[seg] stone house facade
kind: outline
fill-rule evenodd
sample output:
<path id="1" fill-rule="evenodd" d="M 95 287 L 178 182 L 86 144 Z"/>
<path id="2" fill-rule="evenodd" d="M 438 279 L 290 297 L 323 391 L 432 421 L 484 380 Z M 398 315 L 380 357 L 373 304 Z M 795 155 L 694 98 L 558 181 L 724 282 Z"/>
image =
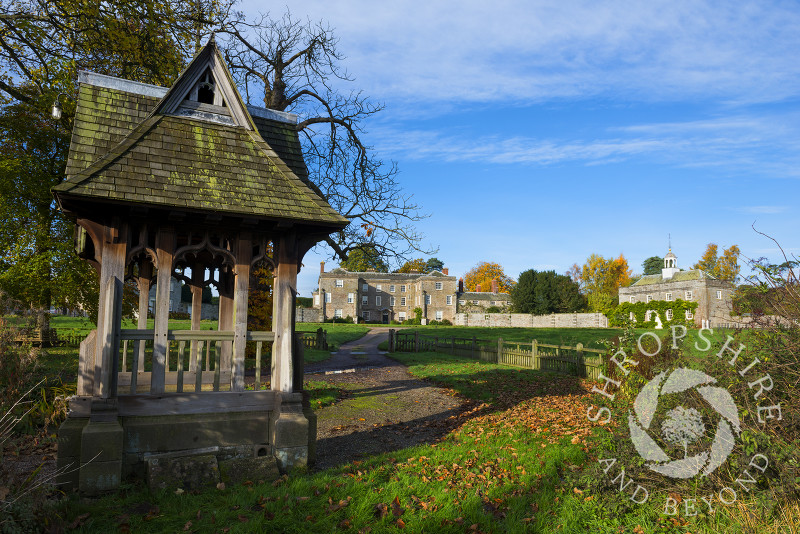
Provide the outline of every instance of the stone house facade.
<path id="1" fill-rule="evenodd" d="M 677 266 L 677 258 L 670 250 L 664 259 L 664 267 L 659 275 L 646 275 L 630 286 L 619 288 L 619 303 L 628 302 L 673 301 L 678 299 L 699 303 L 695 313 L 686 312 L 686 320 L 693 320 L 697 327 L 711 327 L 734 322 L 732 315 L 732 299 L 735 286 L 729 282 L 717 279 L 700 269 L 680 270 Z"/>
<path id="2" fill-rule="evenodd" d="M 455 318 L 457 297 L 457 279 L 453 276 L 449 276 L 446 269 L 429 273 L 401 273 L 351 272 L 339 267 L 325 273 L 324 262 L 321 266 L 318 289 L 313 294 L 313 307 L 321 310 L 320 319 L 329 320 L 335 317 L 358 319 L 360 321 L 376 321 L 387 323 L 394 320 L 403 321 L 415 317 L 414 308 L 421 308 L 423 325 L 432 320 L 440 321 L 446 319 L 452 322 Z"/>
<path id="3" fill-rule="evenodd" d="M 319 320 L 329 320 L 336 317 L 388 323 L 394 320 L 401 322 L 415 317 L 414 308 L 422 309 L 422 322 L 447 320 L 453 323 L 457 313 L 482 311 L 494 305 L 504 310 L 510 306 L 510 295 L 496 291 L 490 292 L 463 292 L 463 281 L 449 275 L 448 269 L 426 273 L 401 273 L 351 272 L 339 267 L 325 273 L 323 263 L 320 270 L 319 287 L 313 294 L 313 309 L 320 310 Z"/>

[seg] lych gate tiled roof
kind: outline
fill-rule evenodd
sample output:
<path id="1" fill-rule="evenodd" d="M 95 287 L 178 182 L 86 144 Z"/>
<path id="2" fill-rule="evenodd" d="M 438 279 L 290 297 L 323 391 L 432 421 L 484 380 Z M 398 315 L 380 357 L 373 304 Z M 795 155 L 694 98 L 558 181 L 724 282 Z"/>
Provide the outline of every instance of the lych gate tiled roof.
<path id="1" fill-rule="evenodd" d="M 262 117 L 272 112 L 250 114 L 257 131 L 240 126 L 175 114 L 153 114 L 157 106 L 164 107 L 166 89 L 93 75 L 84 75 L 80 90 L 65 182 L 54 188 L 56 195 L 67 195 L 98 200 L 129 202 L 173 208 L 188 208 L 261 218 L 302 221 L 340 227 L 348 222 L 328 205 L 308 179 L 307 169 L 302 159 L 299 140 L 292 124 Z M 84 83 L 92 78 L 105 80 L 99 84 Z M 212 41 L 206 53 L 218 53 Z"/>
<path id="2" fill-rule="evenodd" d="M 716 280 L 715 278 L 704 271 L 697 269 L 690 270 L 676 272 L 673 277 L 667 280 L 664 280 L 661 274 L 643 276 L 635 283 L 631 287 L 657 284 L 664 283 L 679 282 L 695 280 L 708 279 Z"/>

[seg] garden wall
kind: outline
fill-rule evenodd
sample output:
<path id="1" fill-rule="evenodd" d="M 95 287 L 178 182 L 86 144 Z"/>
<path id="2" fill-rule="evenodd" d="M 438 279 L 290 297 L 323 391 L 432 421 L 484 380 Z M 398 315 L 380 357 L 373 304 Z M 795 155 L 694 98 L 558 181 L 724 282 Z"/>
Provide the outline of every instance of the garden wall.
<path id="1" fill-rule="evenodd" d="M 490 314 L 480 313 L 460 313 L 455 316 L 454 324 L 458 326 L 505 327 L 550 328 L 608 328 L 608 318 L 601 313 L 568 313 L 544 315 L 494 313 Z"/>

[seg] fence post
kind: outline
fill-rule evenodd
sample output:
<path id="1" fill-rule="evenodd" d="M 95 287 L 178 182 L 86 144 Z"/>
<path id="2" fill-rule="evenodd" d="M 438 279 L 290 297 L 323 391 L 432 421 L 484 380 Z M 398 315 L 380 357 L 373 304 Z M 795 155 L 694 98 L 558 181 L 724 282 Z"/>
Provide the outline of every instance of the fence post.
<path id="1" fill-rule="evenodd" d="M 495 363 L 499 364 L 502 356 L 503 350 L 503 338 L 498 338 L 497 345 L 497 357 Z"/>
<path id="2" fill-rule="evenodd" d="M 476 347 L 476 338 L 474 335 L 472 339 L 471 352 L 471 356 L 474 360 L 475 357 Z"/>
<path id="3" fill-rule="evenodd" d="M 395 352 L 395 335 L 394 337 L 395 332 L 394 329 L 390 329 L 389 332 L 389 352 Z"/>
<path id="4" fill-rule="evenodd" d="M 541 370 L 541 365 L 539 357 L 538 348 L 538 342 L 535 338 L 532 342 L 532 357 L 531 362 L 532 368 L 537 370 Z"/>
<path id="5" fill-rule="evenodd" d="M 455 349 L 456 349 L 455 345 L 456 345 L 455 341 L 455 337 L 454 335 L 451 339 L 451 355 L 455 355 Z"/>
<path id="6" fill-rule="evenodd" d="M 419 352 L 420 348 L 419 339 L 419 332 L 415 330 L 414 335 L 414 352 Z"/>
<path id="7" fill-rule="evenodd" d="M 323 337 L 324 333 L 322 327 L 318 328 L 316 334 L 317 332 L 315 343 L 315 349 L 320 350 L 324 349 L 323 341 Z"/>
<path id="8" fill-rule="evenodd" d="M 438 336 L 435 336 L 434 339 L 434 351 L 437 352 L 439 352 L 438 351 L 439 345 L 438 347 L 439 340 Z"/>
<path id="9" fill-rule="evenodd" d="M 585 367 L 585 363 L 583 351 L 583 345 L 579 342 L 576 346 L 577 357 L 576 360 L 576 375 L 579 377 L 586 377 Z"/>

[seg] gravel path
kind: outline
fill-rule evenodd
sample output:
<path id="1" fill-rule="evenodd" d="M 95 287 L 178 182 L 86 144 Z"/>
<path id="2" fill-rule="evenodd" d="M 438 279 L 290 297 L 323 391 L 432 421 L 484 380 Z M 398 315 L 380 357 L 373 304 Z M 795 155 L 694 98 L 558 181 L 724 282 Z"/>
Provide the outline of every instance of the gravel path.
<path id="1" fill-rule="evenodd" d="M 348 390 L 349 395 L 335 404 L 316 411 L 318 417 L 317 468 L 321 469 L 345 464 L 369 455 L 401 449 L 417 444 L 435 441 L 448 433 L 460 420 L 459 415 L 470 405 L 448 391 L 434 386 L 409 374 L 406 368 L 378 351 L 377 345 L 388 337 L 387 329 L 374 328 L 363 338 L 344 345 L 330 360 L 307 368 L 308 378 L 339 385 Z"/>

